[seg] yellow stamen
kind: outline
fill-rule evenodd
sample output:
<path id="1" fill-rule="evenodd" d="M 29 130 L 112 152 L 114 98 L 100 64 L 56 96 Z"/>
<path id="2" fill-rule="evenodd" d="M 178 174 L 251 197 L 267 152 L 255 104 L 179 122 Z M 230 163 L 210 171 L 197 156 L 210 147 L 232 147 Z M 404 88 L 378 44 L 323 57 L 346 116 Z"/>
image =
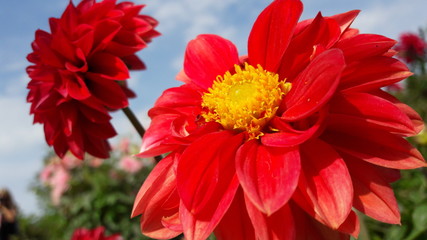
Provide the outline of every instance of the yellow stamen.
<path id="1" fill-rule="evenodd" d="M 241 131 L 247 131 L 250 139 L 258 138 L 263 135 L 264 126 L 274 117 L 284 95 L 288 93 L 291 88 L 291 83 L 285 83 L 285 81 L 280 81 L 278 74 L 264 70 L 259 64 L 256 68 L 246 63 L 243 70 L 239 65 L 235 65 L 235 73 L 233 74 L 227 71 L 224 76 L 218 75 L 212 86 L 202 97 L 202 107 L 206 110 L 202 113 L 202 117 L 207 121 L 214 121 L 219 123 L 226 129 Z"/>

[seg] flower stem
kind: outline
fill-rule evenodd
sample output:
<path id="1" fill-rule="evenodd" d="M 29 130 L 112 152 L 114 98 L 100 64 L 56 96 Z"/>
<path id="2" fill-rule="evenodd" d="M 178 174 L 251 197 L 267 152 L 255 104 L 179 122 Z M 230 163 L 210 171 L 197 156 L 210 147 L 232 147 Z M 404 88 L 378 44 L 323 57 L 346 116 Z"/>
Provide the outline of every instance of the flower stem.
<path id="1" fill-rule="evenodd" d="M 145 131 L 145 130 L 141 123 L 138 120 L 132 110 L 128 107 L 121 109 L 134 127 L 142 139 L 143 135 L 144 137 Z"/>
<path id="2" fill-rule="evenodd" d="M 142 139 L 146 131 L 145 130 L 141 123 L 140 123 L 135 115 L 132 110 L 128 107 L 124 108 L 121 109 L 134 127 L 138 133 Z M 158 163 L 162 158 L 162 156 L 160 154 L 159 156 L 155 156 L 154 158 Z"/>

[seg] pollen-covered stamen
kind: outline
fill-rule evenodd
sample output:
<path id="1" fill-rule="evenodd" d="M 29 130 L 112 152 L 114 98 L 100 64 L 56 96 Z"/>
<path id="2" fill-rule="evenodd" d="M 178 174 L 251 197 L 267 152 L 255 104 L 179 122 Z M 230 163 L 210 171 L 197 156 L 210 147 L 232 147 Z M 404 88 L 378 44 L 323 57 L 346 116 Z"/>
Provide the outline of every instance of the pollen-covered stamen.
<path id="1" fill-rule="evenodd" d="M 272 119 L 276 112 L 284 95 L 288 93 L 291 87 L 291 83 L 285 83 L 285 81 L 280 81 L 278 74 L 264 70 L 259 64 L 256 68 L 246 63 L 243 70 L 239 65 L 235 65 L 235 73 L 226 72 L 223 76 L 218 76 L 212 86 L 202 97 L 202 106 L 205 110 L 202 115 L 206 121 L 214 121 L 219 123 L 226 129 L 230 129 L 240 131 L 247 131 L 250 139 L 257 138 L 263 135 L 262 131 L 265 125 Z"/>

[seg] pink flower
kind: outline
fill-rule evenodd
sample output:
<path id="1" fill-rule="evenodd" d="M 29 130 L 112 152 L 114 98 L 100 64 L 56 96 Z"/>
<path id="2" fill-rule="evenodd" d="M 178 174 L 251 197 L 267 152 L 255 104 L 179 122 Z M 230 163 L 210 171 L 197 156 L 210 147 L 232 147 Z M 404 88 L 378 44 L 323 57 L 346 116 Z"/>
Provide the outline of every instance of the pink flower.
<path id="1" fill-rule="evenodd" d="M 93 158 L 89 160 L 89 165 L 92 167 L 96 168 L 102 165 L 103 164 L 103 160 L 99 158 Z"/>
<path id="2" fill-rule="evenodd" d="M 56 167 L 52 164 L 48 164 L 50 165 L 45 166 L 42 170 L 39 176 L 40 181 L 44 184 L 49 184 L 49 180 L 54 172 L 55 168 Z"/>
<path id="3" fill-rule="evenodd" d="M 131 141 L 127 138 L 123 138 L 119 143 L 117 149 L 118 147 L 118 150 L 126 154 L 127 153 L 129 152 L 130 142 Z"/>
<path id="4" fill-rule="evenodd" d="M 411 63 L 416 61 L 425 59 L 426 50 L 427 46 L 426 42 L 419 35 L 412 33 L 405 33 L 400 35 L 399 42 L 394 49 L 399 52 L 398 53 L 398 57 L 399 56 L 405 61 L 408 63 Z"/>
<path id="5" fill-rule="evenodd" d="M 72 169 L 74 168 L 82 165 L 82 161 L 81 161 L 73 156 L 71 155 L 67 155 L 63 157 L 62 160 L 63 165 L 68 169 Z"/>
<path id="6" fill-rule="evenodd" d="M 59 160 L 55 158 L 43 169 L 39 176 L 40 181 L 50 187 L 51 187 L 51 199 L 54 205 L 59 205 L 61 197 L 66 190 L 67 190 L 69 186 L 69 182 L 71 178 L 67 167 Z"/>
<path id="7" fill-rule="evenodd" d="M 126 156 L 120 159 L 119 165 L 120 169 L 121 169 L 129 173 L 135 173 L 139 171 L 144 165 L 142 161 L 138 160 L 133 157 L 129 156 Z"/>
<path id="8" fill-rule="evenodd" d="M 71 177 L 68 171 L 61 165 L 56 169 L 54 174 L 50 180 L 50 184 L 53 188 L 51 192 L 51 198 L 54 205 L 59 205 L 60 201 L 61 198 L 64 192 L 69 188 L 69 184 L 68 184 L 71 178 Z"/>

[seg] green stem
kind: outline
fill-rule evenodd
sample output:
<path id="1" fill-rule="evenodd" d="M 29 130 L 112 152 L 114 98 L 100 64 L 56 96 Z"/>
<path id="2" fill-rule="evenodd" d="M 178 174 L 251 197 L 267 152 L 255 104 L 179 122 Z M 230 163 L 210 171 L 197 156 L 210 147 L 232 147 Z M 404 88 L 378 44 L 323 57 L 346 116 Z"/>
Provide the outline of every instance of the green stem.
<path id="1" fill-rule="evenodd" d="M 134 127 L 138 133 L 142 139 L 146 131 L 145 130 L 141 123 L 140 123 L 135 115 L 132 110 L 128 107 L 121 109 Z M 158 163 L 162 158 L 162 156 L 160 154 L 159 156 L 155 156 L 154 158 Z"/>

